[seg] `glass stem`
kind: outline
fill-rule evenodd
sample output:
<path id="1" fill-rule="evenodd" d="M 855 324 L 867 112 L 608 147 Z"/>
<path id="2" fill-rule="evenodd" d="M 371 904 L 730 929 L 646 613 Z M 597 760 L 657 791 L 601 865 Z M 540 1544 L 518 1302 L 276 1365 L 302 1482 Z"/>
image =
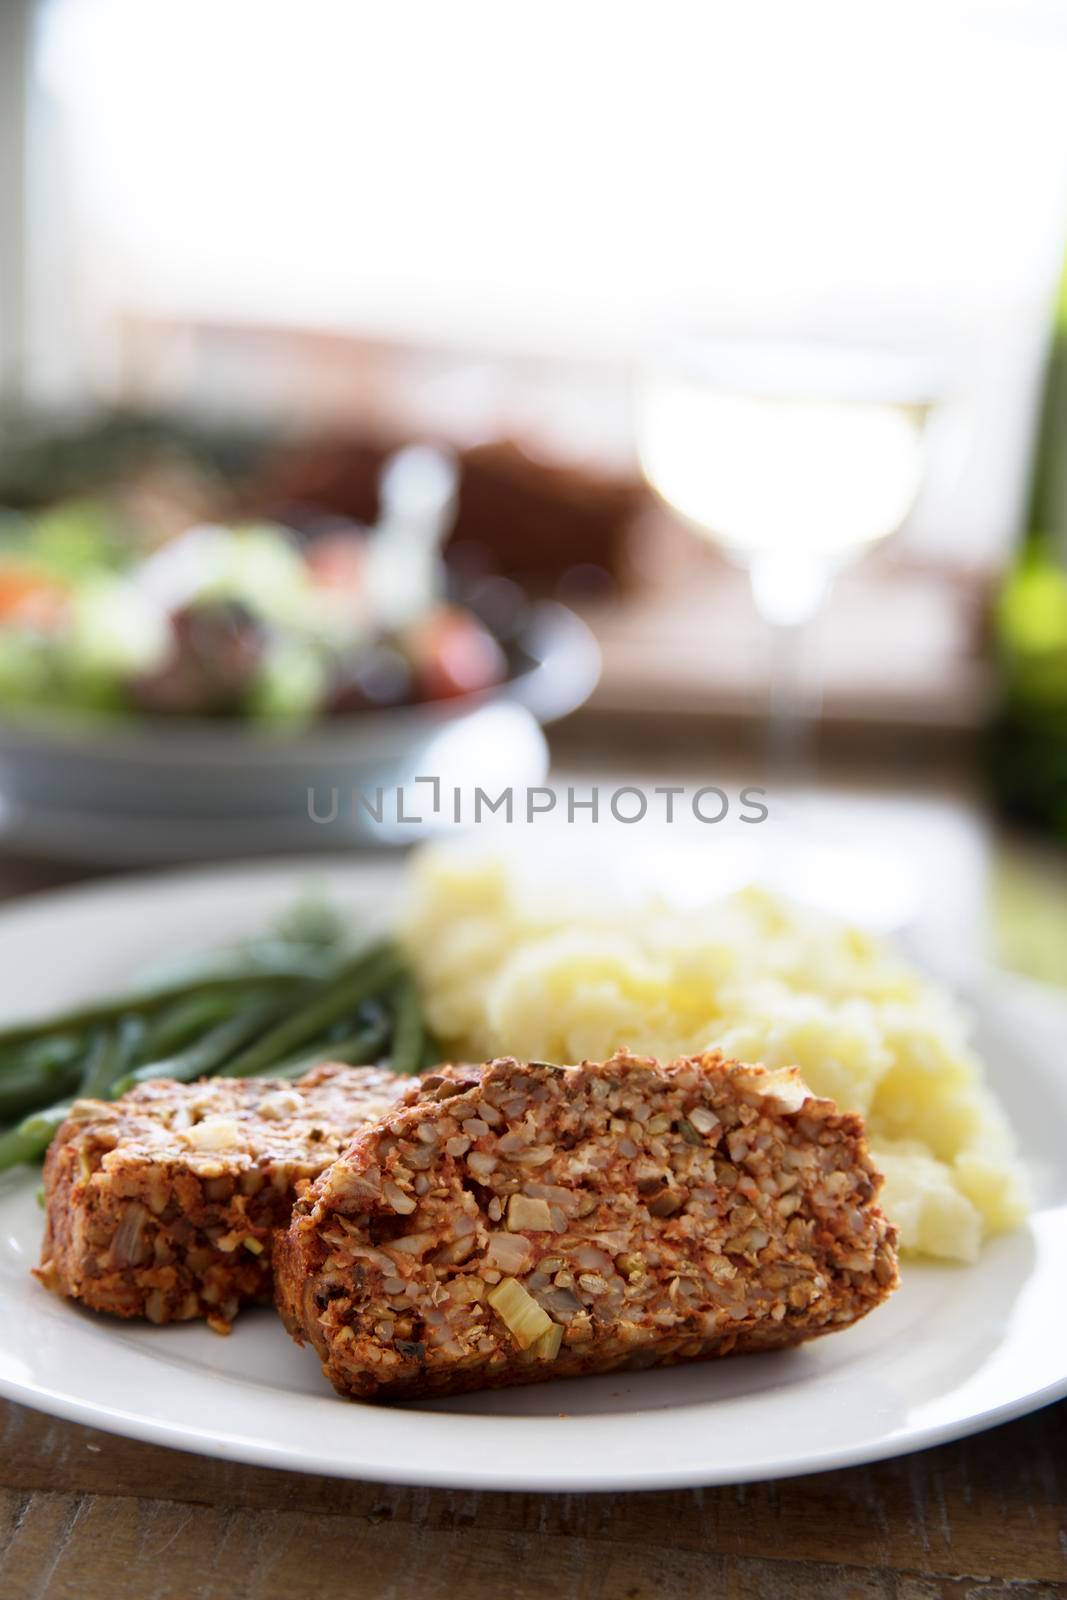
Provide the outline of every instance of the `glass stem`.
<path id="1" fill-rule="evenodd" d="M 754 555 L 749 570 L 754 604 L 769 633 L 769 647 L 767 760 L 770 779 L 784 789 L 797 789 L 808 775 L 813 755 L 813 720 L 819 709 L 820 696 L 809 672 L 808 647 L 812 622 L 820 609 L 834 576 L 834 566 L 823 558 L 801 553 L 775 551 Z"/>
<path id="2" fill-rule="evenodd" d="M 813 717 L 815 712 L 807 672 L 807 652 L 809 622 L 768 624 L 769 654 L 767 741 L 767 759 L 770 777 L 777 784 L 795 788 L 808 776 L 813 758 Z"/>

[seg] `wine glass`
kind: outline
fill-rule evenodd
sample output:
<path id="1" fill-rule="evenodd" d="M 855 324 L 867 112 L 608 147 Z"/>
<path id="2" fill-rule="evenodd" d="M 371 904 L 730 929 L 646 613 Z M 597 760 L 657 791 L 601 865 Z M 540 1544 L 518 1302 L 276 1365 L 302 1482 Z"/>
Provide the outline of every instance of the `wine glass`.
<path id="1" fill-rule="evenodd" d="M 761 869 L 787 891 L 889 925 L 906 920 L 919 896 L 905 865 L 846 848 L 837 828 L 802 823 L 804 760 L 813 702 L 805 678 L 805 637 L 840 569 L 898 529 L 913 506 L 922 481 L 925 431 L 931 407 L 942 387 L 942 365 L 934 354 L 827 339 L 721 337 L 688 339 L 664 348 L 643 374 L 637 397 L 638 449 L 649 484 L 694 530 L 747 570 L 753 602 L 771 637 L 767 755 L 778 827 L 758 844 Z"/>
<path id="2" fill-rule="evenodd" d="M 638 448 L 650 486 L 694 529 L 748 569 L 754 604 L 771 635 L 770 726 L 772 752 L 795 768 L 804 722 L 803 638 L 842 566 L 897 530 L 914 504 L 922 479 L 924 426 L 937 382 L 932 358 L 913 352 L 826 340 L 721 337 L 696 338 L 669 346 L 648 367 L 638 392 Z"/>

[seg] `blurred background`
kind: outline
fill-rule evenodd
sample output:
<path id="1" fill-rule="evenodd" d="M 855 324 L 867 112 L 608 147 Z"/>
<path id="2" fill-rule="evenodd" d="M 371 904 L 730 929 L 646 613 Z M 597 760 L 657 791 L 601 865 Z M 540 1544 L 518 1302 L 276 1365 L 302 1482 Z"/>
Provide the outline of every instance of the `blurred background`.
<path id="1" fill-rule="evenodd" d="M 2 0 L 0 31 L 0 847 L 13 879 L 150 862 L 388 842 L 366 820 L 308 825 L 307 789 L 399 783 L 429 771 L 472 784 L 763 783 L 791 816 L 793 859 L 817 840 L 883 871 L 843 870 L 896 923 L 950 900 L 956 921 L 988 931 L 1002 959 L 1045 976 L 1067 977 L 1067 375 L 1056 332 L 1067 223 L 1067 16 L 1056 0 L 625 6 L 386 5 L 342 0 Z"/>

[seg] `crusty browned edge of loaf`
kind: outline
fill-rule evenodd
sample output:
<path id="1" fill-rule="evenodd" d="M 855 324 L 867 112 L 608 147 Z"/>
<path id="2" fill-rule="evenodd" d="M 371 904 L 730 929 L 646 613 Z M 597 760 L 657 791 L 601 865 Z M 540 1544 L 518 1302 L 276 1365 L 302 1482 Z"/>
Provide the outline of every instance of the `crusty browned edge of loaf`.
<path id="1" fill-rule="evenodd" d="M 224 1333 L 241 1305 L 272 1298 L 271 1251 L 275 1232 L 288 1223 L 297 1191 L 331 1162 L 365 1122 L 381 1114 L 409 1084 L 386 1071 L 328 1063 L 292 1084 L 270 1079 L 216 1079 L 187 1084 L 161 1079 L 139 1086 L 116 1102 L 78 1101 L 53 1141 L 44 1166 L 45 1230 L 37 1276 L 45 1286 L 101 1312 L 160 1324 L 203 1317 Z M 179 1125 L 188 1118 L 233 1117 L 242 1131 L 241 1149 L 187 1148 Z M 163 1127 L 168 1133 L 162 1144 L 154 1142 Z"/>
<path id="2" fill-rule="evenodd" d="M 447 1068 L 424 1078 L 420 1097 L 365 1131 L 298 1201 L 291 1225 L 274 1250 L 278 1311 L 297 1342 L 311 1341 L 337 1391 L 356 1398 L 407 1398 L 785 1347 L 853 1323 L 885 1299 L 897 1283 L 894 1231 L 875 1204 L 882 1178 L 871 1167 L 862 1120 L 810 1095 L 795 1072 L 773 1073 L 712 1054 L 662 1065 L 620 1053 L 606 1063 L 564 1069 L 503 1059 L 481 1069 Z M 497 1298 L 512 1280 L 526 1292 L 517 1299 L 534 1317 L 514 1332 L 515 1310 Z"/>

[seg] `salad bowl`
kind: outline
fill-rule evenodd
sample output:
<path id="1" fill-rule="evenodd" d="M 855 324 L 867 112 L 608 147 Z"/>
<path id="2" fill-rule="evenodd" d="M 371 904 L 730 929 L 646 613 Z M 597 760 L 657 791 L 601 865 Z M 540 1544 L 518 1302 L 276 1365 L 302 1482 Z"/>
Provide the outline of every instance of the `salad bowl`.
<path id="1" fill-rule="evenodd" d="M 321 850 L 352 845 L 393 845 L 411 840 L 417 805 L 422 830 L 450 822 L 439 796 L 459 786 L 537 784 L 548 768 L 542 725 L 569 714 L 587 699 L 599 676 L 599 650 L 589 628 L 572 612 L 553 601 L 530 606 L 507 680 L 490 689 L 418 705 L 333 715 L 297 729 L 211 718 L 115 717 L 6 713 L 0 723 L 0 838 L 8 851 L 63 860 L 119 865 L 230 856 L 251 850 Z M 438 778 L 436 816 L 430 795 L 396 800 L 419 777 Z"/>

